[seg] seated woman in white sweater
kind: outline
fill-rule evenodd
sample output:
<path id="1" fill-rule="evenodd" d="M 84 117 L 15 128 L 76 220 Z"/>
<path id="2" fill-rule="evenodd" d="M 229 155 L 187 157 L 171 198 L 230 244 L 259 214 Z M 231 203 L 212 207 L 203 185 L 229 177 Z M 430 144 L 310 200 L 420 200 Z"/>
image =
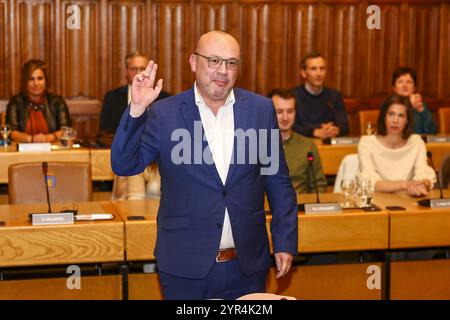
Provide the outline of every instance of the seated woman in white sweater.
<path id="1" fill-rule="evenodd" d="M 359 178 L 370 179 L 374 192 L 392 192 L 405 191 L 414 196 L 426 195 L 432 187 L 436 180 L 435 172 L 427 163 L 426 149 L 425 144 L 419 135 L 412 134 L 413 122 L 412 107 L 408 98 L 398 95 L 393 95 L 382 105 L 377 123 L 377 135 L 363 136 L 358 145 L 358 151 L 360 166 Z"/>

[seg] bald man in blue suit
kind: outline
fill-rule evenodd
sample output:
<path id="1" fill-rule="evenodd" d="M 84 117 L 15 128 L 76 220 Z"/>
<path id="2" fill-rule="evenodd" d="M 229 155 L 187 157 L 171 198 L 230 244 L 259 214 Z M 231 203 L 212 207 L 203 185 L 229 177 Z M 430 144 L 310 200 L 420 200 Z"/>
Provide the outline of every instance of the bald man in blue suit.
<path id="1" fill-rule="evenodd" d="M 157 65 L 151 60 L 146 70 L 137 75 L 133 81 L 131 103 L 122 118 L 112 146 L 112 168 L 117 175 L 132 175 L 140 173 L 154 160 L 158 161 L 161 177 L 161 200 L 157 218 L 158 226 L 155 253 L 163 294 L 166 299 L 233 299 L 246 294 L 265 291 L 265 283 L 271 263 L 263 196 L 267 195 L 272 213 L 271 232 L 278 278 L 286 275 L 290 270 L 293 258 L 297 253 L 297 215 L 296 196 L 291 183 L 280 140 L 274 106 L 268 98 L 234 87 L 240 63 L 240 46 L 231 35 L 222 31 L 211 31 L 200 37 L 195 51 L 189 59 L 191 69 L 195 74 L 196 81 L 192 89 L 175 96 L 151 104 L 162 90 L 162 79 L 155 84 Z"/>

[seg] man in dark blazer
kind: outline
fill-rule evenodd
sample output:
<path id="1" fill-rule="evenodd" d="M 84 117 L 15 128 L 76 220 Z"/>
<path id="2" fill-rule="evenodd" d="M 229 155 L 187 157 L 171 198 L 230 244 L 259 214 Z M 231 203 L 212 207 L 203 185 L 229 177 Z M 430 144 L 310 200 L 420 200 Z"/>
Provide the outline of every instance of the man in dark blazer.
<path id="1" fill-rule="evenodd" d="M 145 69 L 149 62 L 149 60 L 146 56 L 139 52 L 135 52 L 128 55 L 125 60 L 127 85 L 117 88 L 107 92 L 104 97 L 102 109 L 100 117 L 100 132 L 115 133 L 123 113 L 130 101 L 131 93 L 131 86 L 134 76 Z M 162 91 L 156 100 L 160 100 L 171 95 L 164 91 Z"/>
<path id="2" fill-rule="evenodd" d="M 305 82 L 304 84 L 292 89 L 296 97 L 296 122 L 294 126 L 294 131 L 304 136 L 323 139 L 322 140 L 339 136 L 347 136 L 349 131 L 348 118 L 343 99 L 342 94 L 335 89 L 325 86 L 325 79 L 327 71 L 327 66 L 326 61 L 320 53 L 316 52 L 309 53 L 302 59 L 300 73 Z"/>
<path id="3" fill-rule="evenodd" d="M 291 184 L 283 151 L 274 108 L 269 99 L 242 89 L 234 88 L 240 62 L 240 46 L 232 36 L 222 31 L 211 31 L 200 37 L 195 52 L 191 54 L 189 62 L 196 79 L 194 88 L 150 105 L 162 89 L 162 78 L 154 87 L 157 65 L 151 61 L 146 70 L 135 77 L 132 86 L 132 100 L 121 121 L 112 146 L 112 168 L 117 175 L 132 175 L 143 171 L 148 164 L 157 160 L 161 176 L 161 197 L 157 220 L 158 224 L 155 252 L 163 294 L 166 299 L 232 299 L 254 292 L 264 292 L 266 280 L 271 262 L 264 204 L 266 193 L 271 209 L 271 231 L 278 278 L 287 274 L 297 251 L 297 215 L 296 196 Z"/>

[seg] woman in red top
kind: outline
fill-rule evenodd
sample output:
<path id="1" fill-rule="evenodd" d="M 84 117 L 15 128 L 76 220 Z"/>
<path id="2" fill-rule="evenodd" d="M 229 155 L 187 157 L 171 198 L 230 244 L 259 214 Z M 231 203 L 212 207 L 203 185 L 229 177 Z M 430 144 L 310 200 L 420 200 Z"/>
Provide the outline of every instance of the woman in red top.
<path id="1" fill-rule="evenodd" d="M 52 142 L 60 138 L 62 126 L 71 126 L 70 115 L 64 99 L 60 96 L 54 95 L 48 92 L 48 82 L 47 71 L 45 63 L 40 60 L 33 59 L 26 62 L 22 70 L 21 85 L 21 92 L 11 98 L 7 106 L 6 123 L 10 125 L 12 130 L 11 139 L 17 142 Z"/>

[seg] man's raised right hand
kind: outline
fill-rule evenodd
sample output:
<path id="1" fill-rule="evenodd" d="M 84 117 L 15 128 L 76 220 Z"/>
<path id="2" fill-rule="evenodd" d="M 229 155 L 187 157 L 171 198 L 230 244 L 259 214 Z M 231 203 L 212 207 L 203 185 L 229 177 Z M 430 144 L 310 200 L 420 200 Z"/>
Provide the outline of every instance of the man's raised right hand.
<path id="1" fill-rule="evenodd" d="M 145 70 L 139 73 L 134 77 L 131 88 L 131 98 L 130 115 L 133 117 L 138 117 L 142 115 L 145 111 L 148 106 L 156 99 L 162 90 L 163 80 L 159 79 L 155 87 L 154 88 L 154 84 L 158 67 L 152 59 L 147 66 Z"/>

